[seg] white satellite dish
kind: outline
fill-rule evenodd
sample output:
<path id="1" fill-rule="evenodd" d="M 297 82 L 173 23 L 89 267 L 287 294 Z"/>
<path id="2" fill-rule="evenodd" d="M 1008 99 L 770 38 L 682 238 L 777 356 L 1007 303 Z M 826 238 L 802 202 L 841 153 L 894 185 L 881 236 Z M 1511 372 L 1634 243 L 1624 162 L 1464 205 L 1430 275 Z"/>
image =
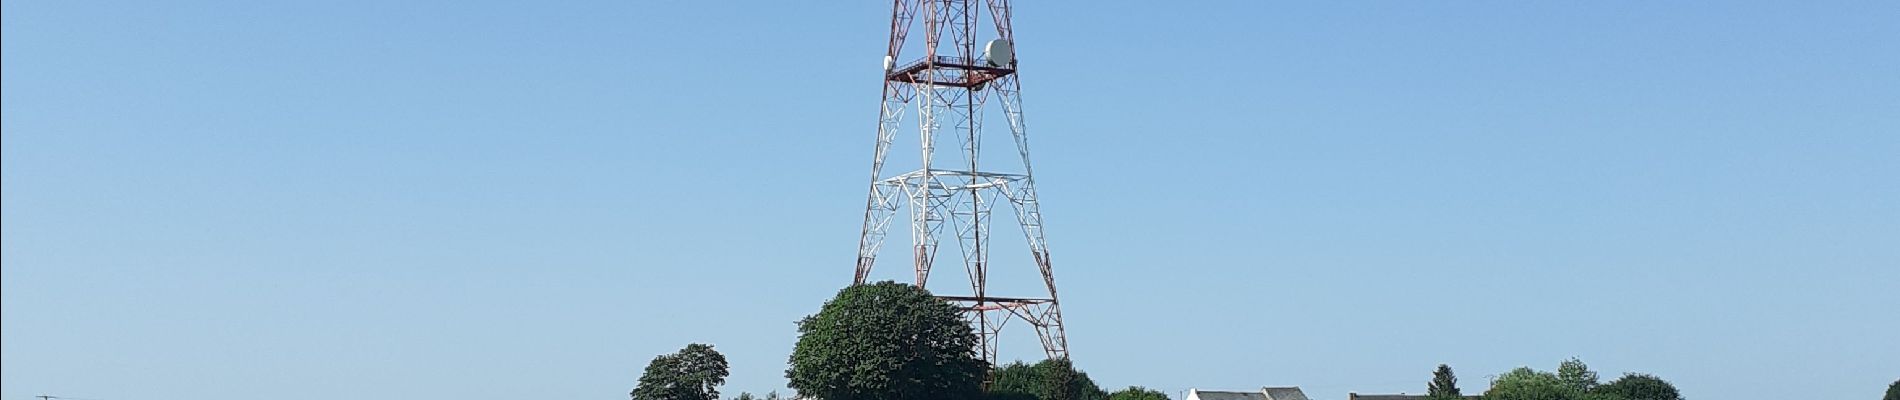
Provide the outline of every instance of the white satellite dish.
<path id="1" fill-rule="evenodd" d="M 1005 67 L 1010 66 L 1013 62 L 1013 46 L 1008 40 L 1002 39 L 995 39 L 986 44 L 984 50 L 984 57 L 988 65 L 995 67 Z"/>
<path id="2" fill-rule="evenodd" d="M 894 65 L 894 59 L 888 55 L 883 58 L 883 66 L 885 71 L 889 71 Z"/>

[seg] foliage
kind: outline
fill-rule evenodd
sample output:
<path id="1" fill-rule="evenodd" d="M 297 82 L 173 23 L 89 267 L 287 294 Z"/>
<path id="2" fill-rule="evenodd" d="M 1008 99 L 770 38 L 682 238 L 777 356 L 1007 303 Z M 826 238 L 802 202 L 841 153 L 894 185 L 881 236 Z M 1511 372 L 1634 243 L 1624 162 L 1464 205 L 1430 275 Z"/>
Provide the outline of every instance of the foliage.
<path id="1" fill-rule="evenodd" d="M 762 397 L 753 395 L 748 392 L 743 392 L 732 400 L 783 400 L 777 391 L 773 391 Z"/>
<path id="2" fill-rule="evenodd" d="M 1428 383 L 1427 396 L 1432 399 L 1439 400 L 1456 400 L 1462 398 L 1461 390 L 1457 386 L 1457 380 L 1451 368 L 1445 364 L 1440 364 L 1434 372 L 1432 381 Z"/>
<path id="3" fill-rule="evenodd" d="M 1491 389 L 1485 392 L 1486 400 L 1681 400 L 1680 395 L 1671 384 L 1653 376 L 1640 374 L 1628 374 L 1608 384 L 1598 384 L 1598 372 L 1590 370 L 1580 359 L 1572 358 L 1561 362 L 1556 373 L 1537 371 L 1523 367 L 1510 371 L 1494 380 Z"/>
<path id="4" fill-rule="evenodd" d="M 1669 382 L 1654 376 L 1645 374 L 1629 373 L 1606 384 L 1597 387 L 1593 393 L 1602 395 L 1608 398 L 1620 400 L 1681 400 L 1680 392 Z"/>
<path id="5" fill-rule="evenodd" d="M 988 391 L 990 392 L 985 392 L 982 398 L 985 400 L 1039 400 L 1034 394 L 1016 392 L 1006 392 Z"/>
<path id="6" fill-rule="evenodd" d="M 728 375 L 728 365 L 726 359 L 709 345 L 693 343 L 676 353 L 658 356 L 650 362 L 635 388 L 630 394 L 633 400 L 718 400 L 717 386 L 722 385 Z"/>
<path id="7" fill-rule="evenodd" d="M 1065 358 L 1038 362 L 1037 367 L 1043 369 L 1047 385 L 1052 388 L 1067 388 L 1053 393 L 1049 397 L 1044 397 L 1043 400 L 1106 400 L 1108 394 L 1098 386 L 1085 372 L 1075 369 L 1071 361 Z"/>
<path id="8" fill-rule="evenodd" d="M 1562 362 L 1559 366 L 1556 375 L 1566 389 L 1578 396 L 1591 392 L 1598 384 L 1598 374 L 1590 370 L 1586 364 L 1579 359 L 1574 357 Z"/>
<path id="9" fill-rule="evenodd" d="M 1015 361 L 995 368 L 990 373 L 991 382 L 988 388 L 988 392 L 1007 398 L 1016 398 L 1021 397 L 1029 399 L 1039 399 L 1044 380 L 1033 366 L 1019 361 Z"/>
<path id="10" fill-rule="evenodd" d="M 1884 400 L 1900 400 L 1900 380 L 1896 380 L 1893 384 L 1890 385 L 1883 399 Z"/>
<path id="11" fill-rule="evenodd" d="M 990 392 L 1005 395 L 1028 395 L 1039 400 L 1104 400 L 1108 397 L 1086 373 L 1075 370 L 1071 362 L 1065 359 L 1043 360 L 1031 366 L 1017 361 L 992 371 Z"/>
<path id="12" fill-rule="evenodd" d="M 1497 377 L 1492 383 L 1491 388 L 1484 393 L 1485 400 L 1578 400 L 1574 393 L 1569 390 L 1556 374 L 1534 370 L 1527 367 L 1519 367 Z"/>
<path id="13" fill-rule="evenodd" d="M 799 336 L 786 373 L 790 386 L 804 397 L 826 400 L 866 400 L 889 399 L 931 400 L 962 400 L 978 397 L 986 365 L 971 350 L 976 344 L 976 337 L 954 306 L 915 286 L 887 281 L 844 288 L 817 313 L 798 322 Z"/>
<path id="14" fill-rule="evenodd" d="M 1130 387 L 1108 394 L 1108 400 L 1170 400 L 1168 396 L 1163 392 L 1146 388 L 1139 386 L 1130 386 Z"/>

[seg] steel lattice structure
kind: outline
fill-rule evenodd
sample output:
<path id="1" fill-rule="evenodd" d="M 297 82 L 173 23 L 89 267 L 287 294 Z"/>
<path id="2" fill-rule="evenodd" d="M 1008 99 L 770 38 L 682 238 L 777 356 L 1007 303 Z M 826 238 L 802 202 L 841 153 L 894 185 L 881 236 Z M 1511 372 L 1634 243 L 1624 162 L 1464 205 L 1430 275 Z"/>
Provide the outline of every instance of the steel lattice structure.
<path id="1" fill-rule="evenodd" d="M 895 0 L 883 79 L 883 97 L 868 199 L 856 265 L 855 283 L 865 284 L 893 219 L 900 209 L 909 209 L 915 284 L 926 288 L 942 236 L 955 236 L 969 280 L 970 295 L 939 297 L 961 305 L 979 338 L 978 355 L 994 365 L 997 355 L 997 333 L 1012 319 L 1021 319 L 1035 328 L 1048 358 L 1067 358 L 1068 350 L 1032 172 L 1023 118 L 1008 0 Z M 988 293 L 990 218 L 998 202 L 1011 208 L 1047 290 L 1046 296 L 998 297 Z M 993 107 L 999 107 L 1021 160 L 1020 172 L 992 172 L 979 167 L 984 116 Z M 921 146 L 921 168 L 889 176 L 884 175 L 885 160 L 908 107 L 915 105 Z M 945 130 L 958 137 L 962 158 L 950 164 L 937 163 L 936 138 Z M 923 55 L 910 59 L 901 57 L 912 26 L 920 24 L 924 30 Z M 995 35 L 979 54 L 979 31 L 987 25 Z"/>

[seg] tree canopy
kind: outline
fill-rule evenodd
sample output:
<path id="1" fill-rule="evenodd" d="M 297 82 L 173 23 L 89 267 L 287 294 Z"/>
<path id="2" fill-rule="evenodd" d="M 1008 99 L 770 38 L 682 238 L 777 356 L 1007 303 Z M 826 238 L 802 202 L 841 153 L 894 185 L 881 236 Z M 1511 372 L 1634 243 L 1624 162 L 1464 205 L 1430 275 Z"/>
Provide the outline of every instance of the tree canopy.
<path id="1" fill-rule="evenodd" d="M 1571 358 L 1561 363 L 1555 373 L 1538 371 L 1525 367 L 1517 368 L 1498 377 L 1494 380 L 1491 388 L 1485 392 L 1485 400 L 1682 400 L 1681 395 L 1672 384 L 1655 376 L 1636 373 L 1630 373 L 1606 384 L 1598 384 L 1599 375 L 1579 359 Z"/>
<path id="2" fill-rule="evenodd" d="M 650 362 L 635 389 L 630 393 L 632 400 L 719 400 L 717 387 L 723 384 L 728 374 L 728 365 L 726 359 L 709 345 L 693 343 L 676 353 L 658 356 Z"/>
<path id="3" fill-rule="evenodd" d="M 790 359 L 786 375 L 790 386 L 802 397 L 825 400 L 868 400 L 891 399 L 930 400 L 964 400 L 979 396 L 986 363 L 975 356 L 976 337 L 954 306 L 915 286 L 887 281 L 870 284 L 856 285 L 843 289 L 816 314 L 806 317 L 797 324 L 800 335 Z"/>
<path id="4" fill-rule="evenodd" d="M 1457 380 L 1451 368 L 1445 364 L 1440 364 L 1434 372 L 1432 381 L 1428 383 L 1427 396 L 1433 399 L 1440 400 L 1453 400 L 1462 398 L 1461 390 L 1457 387 Z"/>
<path id="5" fill-rule="evenodd" d="M 1563 387 L 1579 397 L 1594 390 L 1599 383 L 1597 373 L 1589 369 L 1587 365 L 1579 359 L 1574 357 L 1560 363 L 1556 374 Z"/>
<path id="6" fill-rule="evenodd" d="M 732 400 L 782 400 L 777 391 L 773 391 L 762 397 L 754 395 L 748 392 L 743 392 Z"/>
<path id="7" fill-rule="evenodd" d="M 1070 361 L 1063 359 L 1049 359 L 1032 365 L 1016 362 L 1005 365 L 992 372 L 989 391 L 1003 398 L 1022 398 L 1016 395 L 1027 395 L 1039 400 L 1105 400 L 1109 396 L 1085 373 L 1075 369 Z"/>
<path id="8" fill-rule="evenodd" d="M 1653 375 L 1630 373 L 1606 384 L 1597 387 L 1595 392 L 1616 400 L 1682 400 L 1681 396 L 1677 389 L 1670 383 Z"/>
<path id="9" fill-rule="evenodd" d="M 1900 400 L 1900 380 L 1897 380 L 1890 385 L 1883 399 L 1884 400 Z"/>
<path id="10" fill-rule="evenodd" d="M 1527 367 L 1519 367 L 1497 377 L 1492 383 L 1491 388 L 1484 393 L 1485 400 L 1576 400 L 1577 398 L 1557 375 L 1549 372 L 1537 371 Z"/>
<path id="11" fill-rule="evenodd" d="M 1108 400 L 1171 400 L 1166 394 L 1158 390 L 1154 390 L 1139 386 L 1130 386 L 1130 387 L 1108 394 Z"/>

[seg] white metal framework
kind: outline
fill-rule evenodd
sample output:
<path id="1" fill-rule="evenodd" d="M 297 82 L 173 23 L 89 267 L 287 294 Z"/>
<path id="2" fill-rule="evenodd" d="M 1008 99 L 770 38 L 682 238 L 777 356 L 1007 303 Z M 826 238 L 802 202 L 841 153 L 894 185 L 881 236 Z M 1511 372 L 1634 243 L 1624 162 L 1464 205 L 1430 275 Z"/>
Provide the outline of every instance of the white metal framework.
<path id="1" fill-rule="evenodd" d="M 972 290 L 968 296 L 938 296 L 963 306 L 981 341 L 977 354 L 993 364 L 996 360 L 996 335 L 1010 319 L 1020 319 L 1035 327 L 1048 358 L 1067 358 L 1068 350 L 1030 162 L 1027 138 L 1022 115 L 1016 57 L 1014 53 L 1008 0 L 895 0 L 884 74 L 884 86 L 871 179 L 857 261 L 854 283 L 865 283 L 894 218 L 902 208 L 909 211 L 915 284 L 926 288 L 941 236 L 955 237 Z M 1047 296 L 999 297 L 987 294 L 991 214 L 997 203 L 1007 204 L 1027 241 L 1030 255 L 1042 278 Z M 1021 160 L 1020 172 L 994 172 L 979 168 L 984 117 L 990 106 L 999 108 Z M 916 106 L 921 167 L 891 176 L 884 175 L 885 160 L 908 107 Z M 926 35 L 921 57 L 899 65 L 907 34 L 919 19 Z M 936 153 L 937 137 L 946 131 L 958 139 L 960 159 L 939 160 Z M 986 47 L 1006 54 L 979 54 L 979 29 L 985 25 L 995 32 Z"/>

